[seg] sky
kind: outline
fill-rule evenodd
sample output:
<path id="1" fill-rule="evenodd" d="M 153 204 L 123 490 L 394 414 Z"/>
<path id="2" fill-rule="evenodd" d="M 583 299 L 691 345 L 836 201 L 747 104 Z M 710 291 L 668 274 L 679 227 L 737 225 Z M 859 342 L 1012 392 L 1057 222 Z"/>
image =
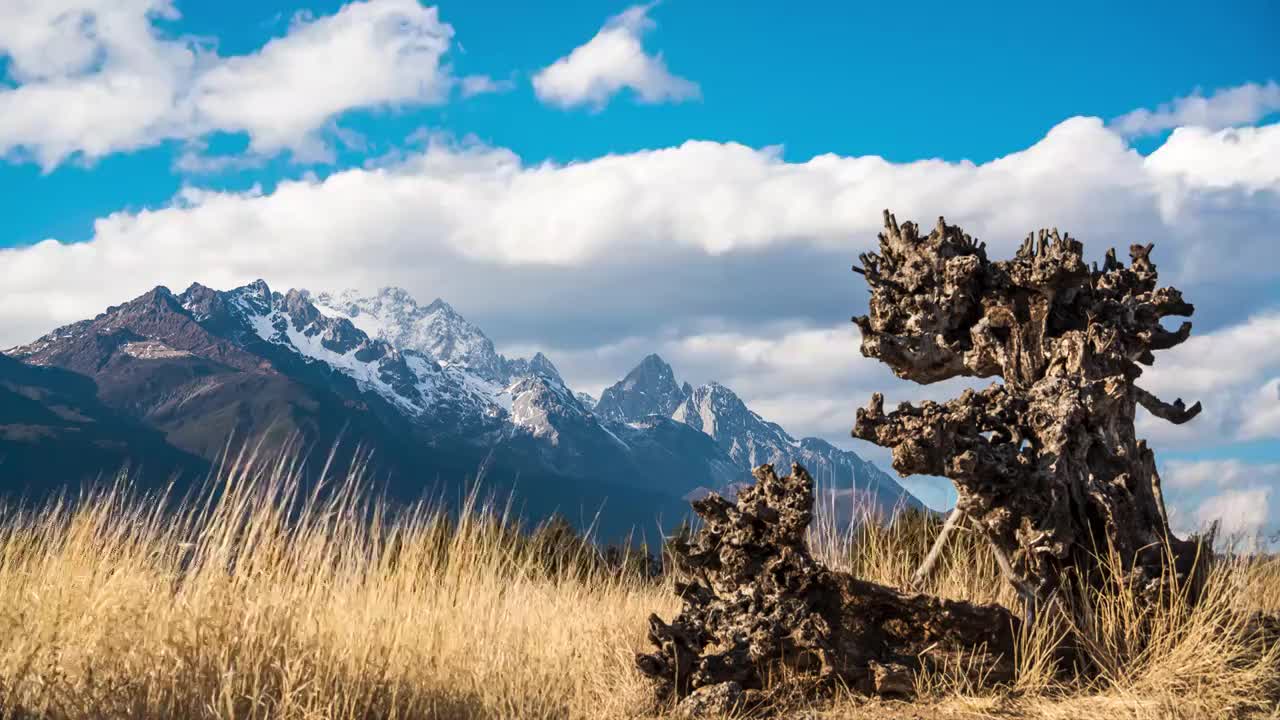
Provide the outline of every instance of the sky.
<path id="1" fill-rule="evenodd" d="M 1272 2 L 984 4 L 982 10 L 954 3 L 816 3 L 784 10 L 775 4 L 682 0 L 646 4 L 383 0 L 344 3 L 271 0 L 0 0 L 0 347 L 14 346 L 162 284 L 180 290 L 195 281 L 225 289 L 264 277 L 275 289 L 403 286 L 425 303 L 442 296 L 512 354 L 545 351 L 576 389 L 598 393 L 651 351 L 663 354 L 683 381 L 721 381 L 794 434 L 824 437 L 887 466 L 886 452 L 848 437 L 856 409 L 876 390 L 890 400 L 947 399 L 964 385 L 909 386 L 861 354 L 849 316 L 866 312 L 866 286 L 848 268 L 875 243 L 884 207 L 929 226 L 943 214 L 1004 256 L 1040 226 L 1067 229 L 1098 259 L 1108 247 L 1153 241 L 1162 276 L 1197 305 L 1193 340 L 1160 356 L 1140 382 L 1161 397 L 1203 401 L 1204 414 L 1179 428 L 1142 414 L 1138 428 L 1156 450 L 1175 523 L 1188 530 L 1218 518 L 1229 533 L 1280 531 L 1280 39 L 1280 6 Z M 903 484 L 936 508 L 955 499 L 945 479 L 909 477 Z"/>

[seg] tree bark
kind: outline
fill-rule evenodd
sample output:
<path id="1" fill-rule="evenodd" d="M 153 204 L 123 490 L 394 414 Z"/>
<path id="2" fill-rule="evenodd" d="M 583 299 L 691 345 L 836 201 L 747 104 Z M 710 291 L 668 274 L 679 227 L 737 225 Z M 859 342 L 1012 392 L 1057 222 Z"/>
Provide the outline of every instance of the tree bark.
<path id="1" fill-rule="evenodd" d="M 797 678 L 806 678 L 817 688 L 837 683 L 869 693 L 896 695 L 910 693 L 915 672 L 925 668 L 969 667 L 975 681 L 994 683 L 1012 678 L 1017 619 L 1003 607 L 945 600 L 918 594 L 906 594 L 824 568 L 809 554 L 804 535 L 813 515 L 813 479 L 797 464 L 788 476 L 778 477 L 770 465 L 755 469 L 756 484 L 742 491 L 736 505 L 714 494 L 693 504 L 704 523 L 692 541 L 673 544 L 679 573 L 690 579 L 675 586 L 685 606 L 671 624 L 651 615 L 649 638 L 657 650 L 636 656 L 637 667 L 658 682 L 661 694 L 684 697 L 701 689 L 732 682 L 749 693 L 765 686 L 768 675 L 785 666 Z"/>

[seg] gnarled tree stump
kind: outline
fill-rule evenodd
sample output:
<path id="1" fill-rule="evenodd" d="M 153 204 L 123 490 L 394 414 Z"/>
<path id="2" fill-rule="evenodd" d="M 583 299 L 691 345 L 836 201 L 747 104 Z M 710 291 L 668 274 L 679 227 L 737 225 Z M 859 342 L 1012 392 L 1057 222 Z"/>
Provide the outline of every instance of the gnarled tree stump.
<path id="1" fill-rule="evenodd" d="M 982 245 L 940 218 L 934 231 L 922 238 L 913 222 L 900 225 L 887 210 L 878 253 L 863 254 L 861 272 L 871 288 L 870 315 L 854 318 L 862 333 L 862 354 L 885 362 L 901 378 L 927 384 L 959 376 L 1003 378 L 1002 382 L 943 403 L 904 404 L 886 414 L 879 393 L 858 413 L 853 435 L 893 450 L 893 466 L 901 475 L 926 474 L 949 477 L 958 489 L 958 507 L 992 543 L 999 556 L 1008 558 L 1010 580 L 1030 599 L 1044 602 L 1075 572 L 1094 587 L 1113 576 L 1098 560 L 1114 551 L 1124 584 L 1145 595 L 1158 592 L 1172 576 L 1189 582 L 1201 547 L 1170 533 L 1153 453 L 1134 431 L 1137 405 L 1172 423 L 1187 422 L 1201 409 L 1163 402 L 1135 384 L 1155 352 L 1185 341 L 1191 330 L 1188 321 L 1172 332 L 1160 325 L 1163 317 L 1191 315 L 1193 309 L 1175 288 L 1159 287 L 1149 245 L 1132 245 L 1127 268 L 1109 251 L 1101 268 L 1084 265 L 1081 243 L 1052 229 L 1027 238 L 1012 260 L 992 262 Z"/>
<path id="2" fill-rule="evenodd" d="M 811 476 L 797 464 L 788 476 L 778 477 L 770 465 L 755 469 L 756 484 L 740 492 L 736 505 L 714 494 L 692 504 L 705 523 L 690 542 L 677 542 L 673 548 L 680 574 L 688 580 L 675 586 L 685 606 L 671 624 L 651 615 L 649 637 L 657 651 L 636 656 L 640 671 L 658 680 L 661 694 L 681 697 L 725 684 L 748 694 L 764 686 L 768 675 L 784 667 L 800 678 L 808 678 L 816 688 L 841 683 L 864 692 L 897 695 L 911 692 L 914 672 L 925 667 L 968 667 L 976 678 L 995 683 L 1012 677 L 1017 619 L 1005 609 L 903 593 L 824 568 L 810 555 L 804 537 L 813 515 L 814 485 Z"/>

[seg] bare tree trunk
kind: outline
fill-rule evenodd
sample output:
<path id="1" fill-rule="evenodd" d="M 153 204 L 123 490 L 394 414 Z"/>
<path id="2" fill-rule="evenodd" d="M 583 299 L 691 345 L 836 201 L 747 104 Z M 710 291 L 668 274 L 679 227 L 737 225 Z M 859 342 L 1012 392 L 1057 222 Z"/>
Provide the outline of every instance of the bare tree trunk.
<path id="1" fill-rule="evenodd" d="M 1175 537 L 1169 529 L 1153 453 L 1135 434 L 1134 419 L 1139 404 L 1156 416 L 1178 424 L 1192 419 L 1201 407 L 1161 401 L 1134 383 L 1157 352 L 1187 339 L 1191 323 L 1169 332 L 1159 322 L 1168 315 L 1190 315 L 1193 309 L 1174 288 L 1159 288 L 1150 245 L 1132 245 L 1127 268 L 1109 251 L 1101 268 L 1084 266 L 1082 244 L 1053 230 L 1029 236 L 1012 260 L 989 262 L 984 246 L 940 218 L 935 231 L 922 238 L 913 222 L 900 225 L 886 210 L 879 253 L 863 254 L 860 269 L 871 288 L 870 315 L 854 318 L 862 333 L 862 354 L 886 362 L 899 377 L 926 384 L 959 376 L 1003 378 L 1002 382 L 943 403 L 902 404 L 886 413 L 879 393 L 858 413 L 853 435 L 892 449 L 894 467 L 902 474 L 942 474 L 956 483 L 959 508 L 991 543 L 1010 582 L 1022 593 L 1046 601 L 1075 573 L 1094 586 L 1111 577 L 1097 560 L 1112 550 L 1121 562 L 1122 582 L 1145 594 L 1158 594 L 1169 577 L 1190 581 L 1200 546 Z"/>

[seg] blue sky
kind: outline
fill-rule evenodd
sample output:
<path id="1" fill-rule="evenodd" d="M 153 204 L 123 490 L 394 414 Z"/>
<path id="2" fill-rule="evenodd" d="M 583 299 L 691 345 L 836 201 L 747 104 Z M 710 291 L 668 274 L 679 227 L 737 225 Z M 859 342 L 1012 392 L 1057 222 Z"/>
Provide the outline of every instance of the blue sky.
<path id="1" fill-rule="evenodd" d="M 650 11 L 658 24 L 645 41 L 701 87 L 701 101 L 658 105 L 613 101 L 606 112 L 549 108 L 539 103 L 527 78 L 596 32 L 605 18 L 626 8 L 627 3 L 525 3 L 472 0 L 439 4 L 441 19 L 454 27 L 458 43 L 448 57 L 460 71 L 514 80 L 514 89 L 443 106 L 351 111 L 338 119 L 380 148 L 398 147 L 418 127 L 475 137 L 515 151 L 527 161 L 565 161 L 677 144 L 691 138 L 740 142 L 754 147 L 782 145 L 789 160 L 820 154 L 877 155 L 899 162 L 933 157 L 980 162 L 1029 146 L 1060 120 L 1073 115 L 1117 116 L 1138 107 L 1150 107 L 1201 88 L 1208 90 L 1276 76 L 1280 8 L 1271 2 L 1239 2 L 1206 14 L 1203 3 L 992 3 L 982 13 L 957 3 L 818 3 L 809 12 L 788 12 L 764 3 L 670 1 Z M 182 143 L 171 141 L 153 149 L 102 158 L 87 168 L 75 161 L 46 174 L 33 164 L 0 165 L 0 211 L 7 220 L 0 247 L 50 238 L 88 240 L 93 219 L 115 210 L 165 204 L 188 177 L 171 167 Z M 343 2 L 179 2 L 180 20 L 159 23 L 165 33 L 215 39 L 220 54 L 247 54 L 286 32 L 298 11 L 328 16 L 342 7 Z M 296 175 L 305 168 L 321 173 L 365 159 L 359 151 L 342 154 L 341 163 L 310 166 L 280 161 L 263 170 L 198 177 L 201 187 L 241 188 Z M 216 136 L 216 147 L 242 148 L 243 137 Z"/>
<path id="2" fill-rule="evenodd" d="M 489 331 L 502 349 L 546 351 L 581 389 L 596 391 L 652 349 L 661 351 L 692 382 L 719 379 L 796 433 L 822 435 L 883 462 L 883 454 L 846 438 L 854 409 L 874 389 L 904 398 L 945 397 L 955 388 L 909 388 L 858 355 L 848 319 L 866 300 L 848 265 L 874 241 L 881 206 L 925 222 L 942 213 L 1002 249 L 1041 224 L 1067 227 L 1097 253 L 1141 236 L 1154 241 L 1164 274 L 1198 304 L 1196 333 L 1205 339 L 1158 367 L 1149 382 L 1172 393 L 1200 392 L 1209 407 L 1195 428 L 1169 429 L 1144 420 L 1188 521 L 1205 519 L 1206 507 L 1240 515 L 1248 529 L 1280 525 L 1280 387 L 1280 237 L 1280 150 L 1277 36 L 1280 8 L 1273 2 L 1059 4 L 817 3 L 807 7 L 683 0 L 641 6 L 624 3 L 362 2 L 53 0 L 0 11 L 0 267 L 0 347 L 20 342 L 161 283 L 231 285 L 261 276 L 280 286 L 404 285 L 426 302 L 440 294 Z M 950 498 L 947 484 L 926 479 L 911 486 L 936 506 Z M 782 347 L 802 348 L 806 360 L 778 359 Z M 1212 355 L 1216 374 L 1196 365 Z"/>

